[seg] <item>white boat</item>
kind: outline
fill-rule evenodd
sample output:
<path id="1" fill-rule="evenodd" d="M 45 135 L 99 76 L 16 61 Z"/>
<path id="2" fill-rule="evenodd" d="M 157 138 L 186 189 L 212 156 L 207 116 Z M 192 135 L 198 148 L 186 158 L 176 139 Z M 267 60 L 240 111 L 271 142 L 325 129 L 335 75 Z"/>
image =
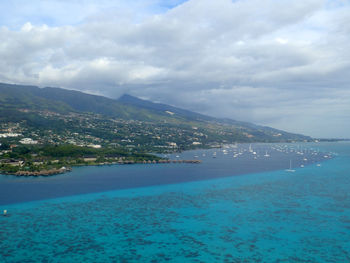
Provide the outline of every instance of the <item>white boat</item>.
<path id="1" fill-rule="evenodd" d="M 264 156 L 266 157 L 270 157 L 270 156 L 267 152 L 267 150 Z"/>
<path id="2" fill-rule="evenodd" d="M 290 159 L 290 165 L 289 169 L 287 169 L 284 171 L 291 172 L 295 172 L 294 168 L 293 170 L 292 167 L 292 162 Z"/>

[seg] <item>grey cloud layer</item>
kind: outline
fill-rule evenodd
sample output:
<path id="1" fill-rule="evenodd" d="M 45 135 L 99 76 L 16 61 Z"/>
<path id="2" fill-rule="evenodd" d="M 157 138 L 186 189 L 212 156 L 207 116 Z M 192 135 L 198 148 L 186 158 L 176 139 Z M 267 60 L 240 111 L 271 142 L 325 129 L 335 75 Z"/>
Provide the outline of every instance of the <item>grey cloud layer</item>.
<path id="1" fill-rule="evenodd" d="M 347 48 L 350 38 L 350 9 L 343 1 L 299 0 L 292 1 L 260 0 L 233 1 L 227 0 L 190 0 L 162 14 L 149 14 L 140 19 L 130 12 L 130 8 L 91 13 L 75 25 L 57 26 L 33 25 L 29 21 L 16 31 L 3 26 L 0 30 L 0 81 L 48 86 L 58 86 L 116 97 L 125 92 L 163 102 L 173 104 L 212 115 L 250 121 L 316 136 L 329 136 L 349 137 L 345 131 L 350 128 L 350 97 L 349 87 L 350 53 Z"/>

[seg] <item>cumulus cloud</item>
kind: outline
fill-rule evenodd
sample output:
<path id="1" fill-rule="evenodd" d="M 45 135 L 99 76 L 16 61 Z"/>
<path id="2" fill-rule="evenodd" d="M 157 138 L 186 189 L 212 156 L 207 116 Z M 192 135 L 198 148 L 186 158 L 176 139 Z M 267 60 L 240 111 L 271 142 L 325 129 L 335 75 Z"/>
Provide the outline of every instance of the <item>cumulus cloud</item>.
<path id="1" fill-rule="evenodd" d="M 19 10 L 10 4 L 2 4 L 0 23 L 0 81 L 48 86 L 56 86 L 114 97 L 127 93 L 171 104 L 212 115 L 248 121 L 315 136 L 334 137 L 348 137 L 346 130 L 350 128 L 350 100 L 349 86 L 350 52 L 347 47 L 350 39 L 350 6 L 346 1 L 304 0 L 286 1 L 282 0 L 196 0 L 182 1 L 178 0 L 163 2 L 158 0 L 136 1 L 101 1 L 85 0 L 82 7 L 80 1 L 33 1 L 30 6 L 26 2 L 18 0 Z"/>

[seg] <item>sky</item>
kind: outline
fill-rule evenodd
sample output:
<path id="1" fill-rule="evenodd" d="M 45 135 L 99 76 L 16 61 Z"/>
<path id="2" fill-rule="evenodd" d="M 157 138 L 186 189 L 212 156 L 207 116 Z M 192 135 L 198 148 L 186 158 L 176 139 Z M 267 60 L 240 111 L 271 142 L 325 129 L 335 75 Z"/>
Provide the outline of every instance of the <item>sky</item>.
<path id="1" fill-rule="evenodd" d="M 217 117 L 226 117 L 268 126 L 315 137 L 350 138 L 350 0 L 168 0 L 45 0 L 0 0 L 0 82 L 37 85 L 41 87 L 52 86 L 116 98 L 125 93 L 154 101 L 173 105 Z"/>

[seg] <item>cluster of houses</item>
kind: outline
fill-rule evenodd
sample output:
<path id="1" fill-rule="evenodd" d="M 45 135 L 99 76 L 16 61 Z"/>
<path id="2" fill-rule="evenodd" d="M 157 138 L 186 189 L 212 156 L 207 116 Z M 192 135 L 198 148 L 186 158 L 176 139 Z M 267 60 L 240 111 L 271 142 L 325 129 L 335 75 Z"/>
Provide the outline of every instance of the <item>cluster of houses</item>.
<path id="1" fill-rule="evenodd" d="M 197 146 L 203 144 L 203 139 L 207 138 L 207 135 L 203 134 L 198 127 L 186 128 L 173 125 L 162 125 L 135 120 L 109 119 L 99 115 L 74 113 L 66 114 L 52 113 L 48 111 L 36 112 L 43 117 L 48 118 L 54 118 L 57 120 L 62 120 L 66 123 L 70 123 L 74 126 L 69 125 L 70 128 L 58 132 L 54 129 L 49 129 L 38 131 L 28 127 L 23 123 L 9 123 L 5 125 L 0 125 L 0 138 L 12 138 L 11 143 L 27 145 L 44 144 L 70 144 L 80 146 L 85 146 L 97 149 L 104 147 L 119 146 L 131 149 L 141 147 L 149 149 L 160 148 L 169 149 L 170 151 L 183 148 L 183 144 Z M 91 129 L 91 133 L 82 132 L 72 129 L 75 125 L 80 129 Z M 115 134 L 113 137 L 104 136 L 104 134 Z M 92 131 L 96 129 L 96 134 Z"/>

